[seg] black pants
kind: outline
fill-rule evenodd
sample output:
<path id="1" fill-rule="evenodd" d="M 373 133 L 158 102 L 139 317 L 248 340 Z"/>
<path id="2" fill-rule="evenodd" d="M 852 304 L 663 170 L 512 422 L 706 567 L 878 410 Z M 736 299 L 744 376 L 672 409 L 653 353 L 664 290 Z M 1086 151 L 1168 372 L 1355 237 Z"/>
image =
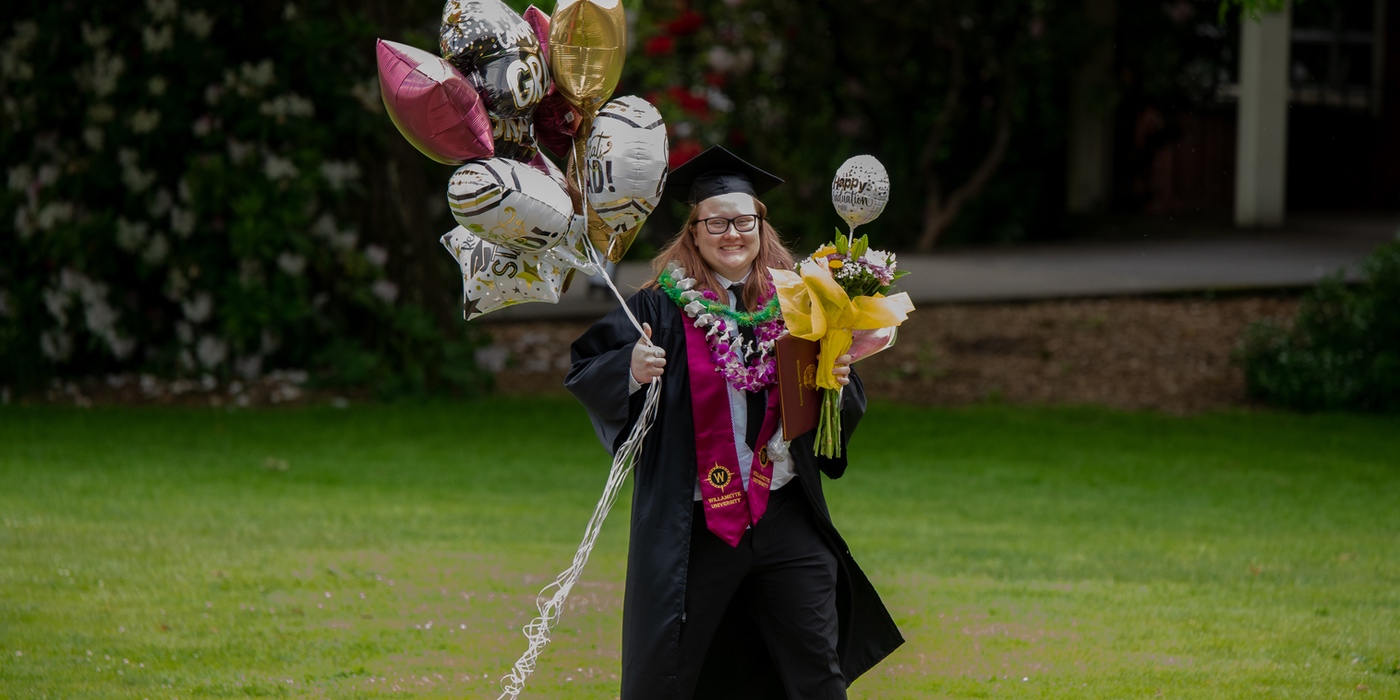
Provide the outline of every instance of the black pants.
<path id="1" fill-rule="evenodd" d="M 846 688 L 837 653 L 838 625 L 836 602 L 838 560 L 815 526 L 802 486 L 794 480 L 772 494 L 763 518 L 745 533 L 737 547 L 731 547 L 708 530 L 701 506 L 697 503 L 694 516 L 686 591 L 686 615 L 680 639 L 681 659 L 704 659 L 725 612 L 736 594 L 747 598 L 743 602 L 757 626 L 789 700 L 846 700 Z M 684 664 L 690 674 L 679 679 L 683 697 L 690 697 L 700 674 L 699 664 Z"/>

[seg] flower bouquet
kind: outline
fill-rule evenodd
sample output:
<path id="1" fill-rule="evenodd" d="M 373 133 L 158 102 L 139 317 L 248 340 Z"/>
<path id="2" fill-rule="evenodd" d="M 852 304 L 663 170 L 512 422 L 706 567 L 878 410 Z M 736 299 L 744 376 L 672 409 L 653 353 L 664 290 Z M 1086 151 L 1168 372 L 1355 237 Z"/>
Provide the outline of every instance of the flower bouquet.
<path id="1" fill-rule="evenodd" d="M 891 294 L 894 282 L 907 273 L 898 270 L 895 255 L 869 247 L 867 237 L 854 238 L 855 225 L 874 219 L 887 202 L 888 179 L 878 161 L 863 156 L 842 166 L 833 185 L 833 200 L 842 216 L 852 225 L 849 237 L 837 230 L 833 241 L 818 248 L 792 270 L 770 270 L 788 333 L 799 338 L 820 342 L 815 383 L 823 392 L 816 438 L 816 454 L 826 457 L 841 457 L 840 385 L 833 374 L 836 359 L 849 352 L 855 361 L 886 348 L 893 342 L 893 329 L 902 323 L 914 306 L 906 293 Z M 859 192 L 857 197 L 845 197 L 850 189 Z M 853 161 L 859 169 L 853 176 Z"/>

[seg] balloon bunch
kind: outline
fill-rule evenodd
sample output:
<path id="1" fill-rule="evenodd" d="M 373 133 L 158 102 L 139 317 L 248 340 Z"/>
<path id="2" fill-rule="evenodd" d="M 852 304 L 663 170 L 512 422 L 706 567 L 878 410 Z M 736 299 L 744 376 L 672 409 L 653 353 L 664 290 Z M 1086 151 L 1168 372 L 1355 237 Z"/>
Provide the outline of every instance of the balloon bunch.
<path id="1" fill-rule="evenodd" d="M 446 0 L 440 32 L 440 56 L 395 42 L 378 40 L 377 52 L 381 93 L 392 122 L 411 144 L 436 162 L 462 166 L 449 178 L 448 204 L 459 225 L 440 239 L 462 269 L 466 319 L 519 303 L 534 301 L 556 303 L 575 271 L 598 275 L 603 258 L 618 262 L 659 200 L 665 183 L 668 146 L 664 122 L 654 106 L 633 95 L 608 101 L 618 83 L 626 50 L 626 25 L 621 0 L 559 0 L 551 17 L 532 6 L 521 16 L 500 0 Z M 539 149 L 540 144 L 566 159 L 567 175 Z"/>

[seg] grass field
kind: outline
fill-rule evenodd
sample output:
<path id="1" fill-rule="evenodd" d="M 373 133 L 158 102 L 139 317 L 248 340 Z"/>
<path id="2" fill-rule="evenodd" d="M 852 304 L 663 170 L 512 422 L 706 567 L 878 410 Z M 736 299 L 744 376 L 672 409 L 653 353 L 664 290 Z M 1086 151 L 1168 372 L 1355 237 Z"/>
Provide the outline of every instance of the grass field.
<path id="1" fill-rule="evenodd" d="M 608 468 L 581 409 L 567 400 L 513 399 L 479 403 L 249 411 L 0 407 L 0 698 L 389 697 L 495 698 L 499 679 L 525 646 L 518 627 L 533 616 L 533 594 L 569 562 Z M 908 644 L 852 687 L 852 698 L 1259 698 L 1400 697 L 1400 419 L 1247 413 L 1180 417 L 1086 409 L 981 408 L 932 411 L 877 404 L 856 438 L 849 475 L 827 489 L 834 517 L 906 634 Z M 616 697 L 627 496 L 623 496 L 524 697 L 583 699 Z"/>

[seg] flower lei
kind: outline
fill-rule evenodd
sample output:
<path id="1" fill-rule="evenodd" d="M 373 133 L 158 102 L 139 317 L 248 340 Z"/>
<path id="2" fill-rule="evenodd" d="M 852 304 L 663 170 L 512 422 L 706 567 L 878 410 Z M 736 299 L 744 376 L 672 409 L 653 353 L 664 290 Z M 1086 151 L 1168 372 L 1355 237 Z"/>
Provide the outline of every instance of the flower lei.
<path id="1" fill-rule="evenodd" d="M 705 331 L 712 361 L 731 386 L 743 391 L 759 391 L 776 383 L 775 341 L 784 331 L 780 305 L 776 296 L 770 297 L 761 309 L 755 312 L 739 312 L 720 301 L 718 295 L 711 290 L 695 291 L 696 280 L 686 276 L 685 269 L 672 262 L 657 278 L 662 291 L 694 321 L 694 326 Z M 739 327 L 754 328 L 755 342 L 745 341 Z"/>

